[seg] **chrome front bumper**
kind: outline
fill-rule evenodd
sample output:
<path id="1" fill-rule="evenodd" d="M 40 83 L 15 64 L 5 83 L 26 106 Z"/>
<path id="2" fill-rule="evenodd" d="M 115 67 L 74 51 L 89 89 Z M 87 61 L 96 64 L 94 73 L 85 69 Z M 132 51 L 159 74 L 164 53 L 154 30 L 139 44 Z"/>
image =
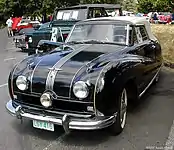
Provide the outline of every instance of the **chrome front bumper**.
<path id="1" fill-rule="evenodd" d="M 24 112 L 22 107 L 20 106 L 19 106 L 16 108 L 14 108 L 12 104 L 12 100 L 11 100 L 6 104 L 6 108 L 11 115 L 17 117 L 17 119 L 21 119 L 26 118 L 31 120 L 35 120 L 48 122 L 52 123 L 56 125 L 60 125 L 63 126 L 64 130 L 68 133 L 70 128 L 71 129 L 86 130 L 93 130 L 105 128 L 111 125 L 115 122 L 116 118 L 117 115 L 106 117 L 85 118 L 84 119 L 80 118 L 77 117 L 72 119 L 70 115 L 65 114 L 61 116 L 54 116 L 38 115 L 30 113 L 28 113 Z"/>

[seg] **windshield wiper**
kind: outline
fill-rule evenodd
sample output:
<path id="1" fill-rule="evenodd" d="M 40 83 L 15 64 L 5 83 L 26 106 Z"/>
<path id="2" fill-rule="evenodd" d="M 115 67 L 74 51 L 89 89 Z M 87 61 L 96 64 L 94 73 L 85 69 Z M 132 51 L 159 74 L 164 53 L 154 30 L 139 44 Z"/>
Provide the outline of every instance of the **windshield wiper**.
<path id="1" fill-rule="evenodd" d="M 98 40 L 84 40 L 81 42 L 86 43 L 93 44 L 97 44 L 100 43 L 98 44 L 102 43 L 101 44 L 105 42 Z"/>
<path id="2" fill-rule="evenodd" d="M 71 41 L 69 42 L 65 43 L 67 44 L 83 44 L 83 42 L 77 41 Z"/>
<path id="3" fill-rule="evenodd" d="M 126 44 L 122 43 L 115 42 L 111 42 L 96 40 L 85 40 L 81 41 L 72 41 L 65 43 L 68 44 L 108 44 L 117 45 L 126 46 Z"/>
<path id="4" fill-rule="evenodd" d="M 84 40 L 81 42 L 85 43 L 96 44 L 106 44 L 119 45 L 125 45 L 127 44 L 115 42 L 110 42 L 97 40 Z"/>

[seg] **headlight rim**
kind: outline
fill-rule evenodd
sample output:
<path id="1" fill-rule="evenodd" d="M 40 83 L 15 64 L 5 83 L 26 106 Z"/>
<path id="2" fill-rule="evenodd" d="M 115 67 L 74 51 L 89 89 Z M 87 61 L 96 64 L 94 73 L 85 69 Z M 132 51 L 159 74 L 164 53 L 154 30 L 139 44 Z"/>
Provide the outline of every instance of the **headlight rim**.
<path id="1" fill-rule="evenodd" d="M 48 108 L 52 106 L 53 102 L 52 95 L 48 92 L 46 92 L 42 94 L 40 98 L 40 103 L 41 103 L 43 107 Z M 47 97 L 48 95 L 47 99 L 48 97 L 50 104 L 48 106 L 44 105 L 43 100 L 42 102 L 42 97 L 46 95 Z"/>
<path id="2" fill-rule="evenodd" d="M 76 97 L 80 99 L 84 99 L 88 97 L 89 95 L 89 88 L 87 83 L 83 81 L 77 81 L 73 86 L 73 93 L 75 96 Z M 74 90 L 75 86 L 79 85 L 77 84 L 81 84 L 82 87 L 83 85 L 83 89 L 85 86 L 86 92 L 85 96 L 81 97 L 77 95 L 77 92 L 76 94 Z"/>
<path id="3" fill-rule="evenodd" d="M 28 89 L 28 81 L 26 76 L 21 75 L 17 77 L 16 80 L 16 85 L 19 90 L 24 91 Z M 25 84 L 25 88 L 21 88 L 19 82 L 24 82 Z M 20 78 L 23 78 L 23 81 L 18 81 L 22 79 L 18 79 Z M 23 83 L 23 85 L 24 85 L 24 84 Z"/>

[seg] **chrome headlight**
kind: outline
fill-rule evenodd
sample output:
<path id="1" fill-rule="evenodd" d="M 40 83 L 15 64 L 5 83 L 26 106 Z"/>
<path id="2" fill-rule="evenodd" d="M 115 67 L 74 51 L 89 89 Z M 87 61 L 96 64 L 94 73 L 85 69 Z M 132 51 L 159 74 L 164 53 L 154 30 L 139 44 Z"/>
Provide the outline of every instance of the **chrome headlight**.
<path id="1" fill-rule="evenodd" d="M 29 37 L 28 42 L 28 43 L 32 43 L 32 37 Z"/>
<path id="2" fill-rule="evenodd" d="M 88 87 L 86 83 L 82 81 L 79 81 L 75 83 L 73 87 L 73 91 L 74 95 L 78 98 L 83 99 L 87 97 L 89 93 L 89 91 Z"/>
<path id="3" fill-rule="evenodd" d="M 43 106 L 47 108 L 51 106 L 52 106 L 52 102 L 51 95 L 49 93 L 45 93 L 40 97 L 40 101 Z"/>
<path id="4" fill-rule="evenodd" d="M 16 82 L 16 84 L 18 88 L 19 89 L 23 91 L 27 89 L 28 87 L 27 78 L 24 76 L 18 76 Z"/>

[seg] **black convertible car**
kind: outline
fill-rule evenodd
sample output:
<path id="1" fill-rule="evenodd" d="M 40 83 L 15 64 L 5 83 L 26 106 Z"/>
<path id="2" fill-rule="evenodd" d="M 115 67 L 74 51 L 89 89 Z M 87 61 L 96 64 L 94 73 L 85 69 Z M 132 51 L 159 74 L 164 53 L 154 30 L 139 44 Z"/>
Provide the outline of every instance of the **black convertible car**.
<path id="1" fill-rule="evenodd" d="M 37 53 L 25 59 L 16 65 L 10 74 L 8 83 L 11 100 L 6 105 L 8 112 L 19 119 L 27 118 L 33 121 L 33 127 L 54 131 L 54 125 L 59 125 L 63 126 L 64 130 L 68 133 L 70 129 L 91 130 L 106 128 L 110 129 L 114 135 L 121 133 L 125 126 L 128 102 L 137 102 L 149 87 L 153 83 L 158 81 L 160 70 L 162 66 L 161 46 L 151 32 L 149 23 L 144 18 L 136 17 L 106 17 L 87 20 L 79 22 L 74 26 L 65 43 L 57 43 L 46 41 L 40 43 Z M 50 49 L 49 46 L 55 45 L 56 48 Z"/>

